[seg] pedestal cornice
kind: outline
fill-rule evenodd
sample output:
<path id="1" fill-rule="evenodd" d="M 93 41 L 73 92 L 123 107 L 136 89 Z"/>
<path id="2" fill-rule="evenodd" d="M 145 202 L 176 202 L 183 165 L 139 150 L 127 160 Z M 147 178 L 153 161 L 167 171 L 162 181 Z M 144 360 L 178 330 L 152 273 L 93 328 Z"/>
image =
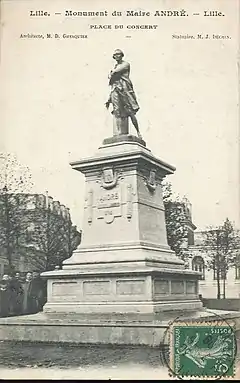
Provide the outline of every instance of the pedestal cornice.
<path id="1" fill-rule="evenodd" d="M 71 162 L 70 164 L 72 168 L 81 172 L 84 173 L 107 164 L 112 165 L 117 164 L 122 166 L 127 165 L 139 164 L 140 161 L 144 167 L 147 164 L 151 166 L 154 166 L 160 169 L 164 175 L 174 174 L 175 167 L 159 159 L 152 154 L 150 150 L 146 148 L 138 142 L 126 141 L 101 146 L 95 156 L 84 158 L 80 160 Z"/>

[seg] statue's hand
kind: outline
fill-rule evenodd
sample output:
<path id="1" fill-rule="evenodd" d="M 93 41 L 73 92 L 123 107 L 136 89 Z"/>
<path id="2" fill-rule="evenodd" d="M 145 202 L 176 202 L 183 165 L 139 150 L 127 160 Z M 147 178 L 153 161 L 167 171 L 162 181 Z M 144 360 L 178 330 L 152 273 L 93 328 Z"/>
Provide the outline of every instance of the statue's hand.
<path id="1" fill-rule="evenodd" d="M 110 105 L 110 101 L 107 101 L 105 104 L 106 108 L 108 109 Z"/>

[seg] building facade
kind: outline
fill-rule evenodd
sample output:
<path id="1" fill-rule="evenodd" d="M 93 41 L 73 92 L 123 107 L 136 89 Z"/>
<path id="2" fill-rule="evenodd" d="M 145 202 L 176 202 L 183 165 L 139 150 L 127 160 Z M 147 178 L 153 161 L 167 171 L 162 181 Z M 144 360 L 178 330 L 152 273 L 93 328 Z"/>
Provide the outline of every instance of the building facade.
<path id="1" fill-rule="evenodd" d="M 0 195 L 0 275 L 9 272 L 9 265 L 11 264 L 14 270 L 22 272 L 31 271 L 41 272 L 46 270 L 53 269 L 56 265 L 60 265 L 63 259 L 70 257 L 73 250 L 77 247 L 81 240 L 81 234 L 72 223 L 69 211 L 69 209 L 58 201 L 54 201 L 52 197 L 40 194 L 28 194 L 20 193 L 16 194 L 6 193 Z"/>
<path id="2" fill-rule="evenodd" d="M 209 270 L 208 263 L 209 258 L 207 252 L 204 252 L 203 241 L 204 233 L 203 231 L 199 231 L 194 233 L 194 245 L 189 245 L 189 266 L 192 270 L 196 270 L 202 273 L 201 279 L 199 283 L 199 292 L 203 298 L 217 298 L 217 276 L 216 269 Z M 240 256 L 237 250 L 237 260 L 234 266 L 230 267 L 226 275 L 223 275 L 226 273 L 220 273 L 220 287 L 221 297 L 223 297 L 223 292 L 225 288 L 225 298 L 240 298 Z M 240 247 L 239 249 L 239 253 L 240 255 Z"/>
<path id="3" fill-rule="evenodd" d="M 209 256 L 203 244 L 204 242 L 204 231 L 197 231 L 195 226 L 192 221 L 192 206 L 188 199 L 184 198 L 182 203 L 182 207 L 185 217 L 185 228 L 186 238 L 182 245 L 183 249 L 187 253 L 186 260 L 187 258 L 186 267 L 193 270 L 201 272 L 202 276 L 199 282 L 199 294 L 204 298 L 217 298 L 217 293 L 218 289 L 217 284 L 217 276 L 216 269 L 209 270 Z M 221 297 L 224 297 L 224 289 L 225 291 L 225 298 L 240 298 L 240 245 L 239 248 L 235 250 L 237 259 L 235 265 L 230 267 L 225 276 L 223 272 L 220 273 L 220 289 Z M 240 236 L 238 231 L 238 238 Z"/>

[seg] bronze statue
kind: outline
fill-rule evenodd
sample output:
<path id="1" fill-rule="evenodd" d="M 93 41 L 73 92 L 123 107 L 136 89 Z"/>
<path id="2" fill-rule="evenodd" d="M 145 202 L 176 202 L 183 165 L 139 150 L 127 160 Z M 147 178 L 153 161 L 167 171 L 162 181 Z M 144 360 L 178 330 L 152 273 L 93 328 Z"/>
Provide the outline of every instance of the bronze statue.
<path id="1" fill-rule="evenodd" d="M 128 118 L 130 117 L 133 124 L 137 132 L 139 138 L 142 138 L 140 133 L 137 119 L 135 115 L 139 109 L 139 107 L 133 87 L 132 83 L 129 77 L 130 69 L 130 64 L 123 60 L 124 54 L 121 50 L 118 49 L 114 51 L 113 57 L 117 62 L 114 68 L 109 75 L 109 85 L 111 86 L 111 90 L 110 95 L 108 100 L 105 104 L 108 110 L 110 104 L 112 104 L 113 109 L 112 113 L 114 117 L 117 128 L 117 134 L 128 134 Z"/>

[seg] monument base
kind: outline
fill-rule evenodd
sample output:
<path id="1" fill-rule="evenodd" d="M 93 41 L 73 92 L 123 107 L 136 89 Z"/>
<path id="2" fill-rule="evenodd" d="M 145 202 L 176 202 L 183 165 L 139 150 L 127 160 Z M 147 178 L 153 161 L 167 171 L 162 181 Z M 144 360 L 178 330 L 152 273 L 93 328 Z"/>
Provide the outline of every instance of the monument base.
<path id="1" fill-rule="evenodd" d="M 204 309 L 197 312 L 190 312 L 187 314 L 182 311 L 171 313 L 165 313 L 165 315 L 140 315 L 98 315 L 58 314 L 58 315 L 42 313 L 17 317 L 0 318 L 0 341 L 10 341 L 54 343 L 65 343 L 105 345 L 138 345 L 154 347 L 159 347 L 168 343 L 168 337 L 165 336 L 170 322 L 175 320 L 187 322 L 192 320 L 205 321 L 227 320 L 231 319 L 235 322 L 237 334 L 239 334 L 240 326 L 240 314 L 235 312 L 231 312 L 215 310 L 208 311 Z"/>
<path id="2" fill-rule="evenodd" d="M 108 262 L 102 256 L 102 263 L 98 262 L 94 263 L 94 255 L 91 256 L 92 264 L 84 264 L 84 255 L 81 256 L 82 265 L 75 268 L 78 265 L 65 265 L 63 270 L 59 270 L 42 274 L 48 281 L 48 296 L 46 305 L 44 307 L 44 312 L 49 313 L 74 313 L 125 314 L 135 313 L 136 314 L 151 314 L 182 310 L 199 310 L 202 306 L 202 302 L 199 300 L 196 275 L 189 271 L 164 264 L 149 257 L 145 259 L 125 262 L 117 262 L 112 259 L 112 263 Z"/>
<path id="3" fill-rule="evenodd" d="M 124 142 L 133 143 L 133 142 L 138 143 L 143 146 L 146 147 L 146 142 L 141 138 L 137 137 L 133 135 L 127 134 L 122 134 L 118 135 L 106 138 L 103 141 L 103 145 L 117 144 L 118 143 Z"/>
<path id="4" fill-rule="evenodd" d="M 82 242 L 69 259 L 64 260 L 62 270 L 43 272 L 42 277 L 47 279 L 48 287 L 47 303 L 44 307 L 45 313 L 107 313 L 111 315 L 118 313 L 151 314 L 182 310 L 198 310 L 203 306 L 198 296 L 198 280 L 201 274 L 191 270 L 186 270 L 183 263 L 170 248 L 167 242 L 164 207 L 162 191 L 162 181 L 165 176 L 174 172 L 175 168 L 154 156 L 141 138 L 123 134 L 105 139 L 102 145 L 94 156 L 71 163 L 72 168 L 86 175 L 86 186 Z"/>

